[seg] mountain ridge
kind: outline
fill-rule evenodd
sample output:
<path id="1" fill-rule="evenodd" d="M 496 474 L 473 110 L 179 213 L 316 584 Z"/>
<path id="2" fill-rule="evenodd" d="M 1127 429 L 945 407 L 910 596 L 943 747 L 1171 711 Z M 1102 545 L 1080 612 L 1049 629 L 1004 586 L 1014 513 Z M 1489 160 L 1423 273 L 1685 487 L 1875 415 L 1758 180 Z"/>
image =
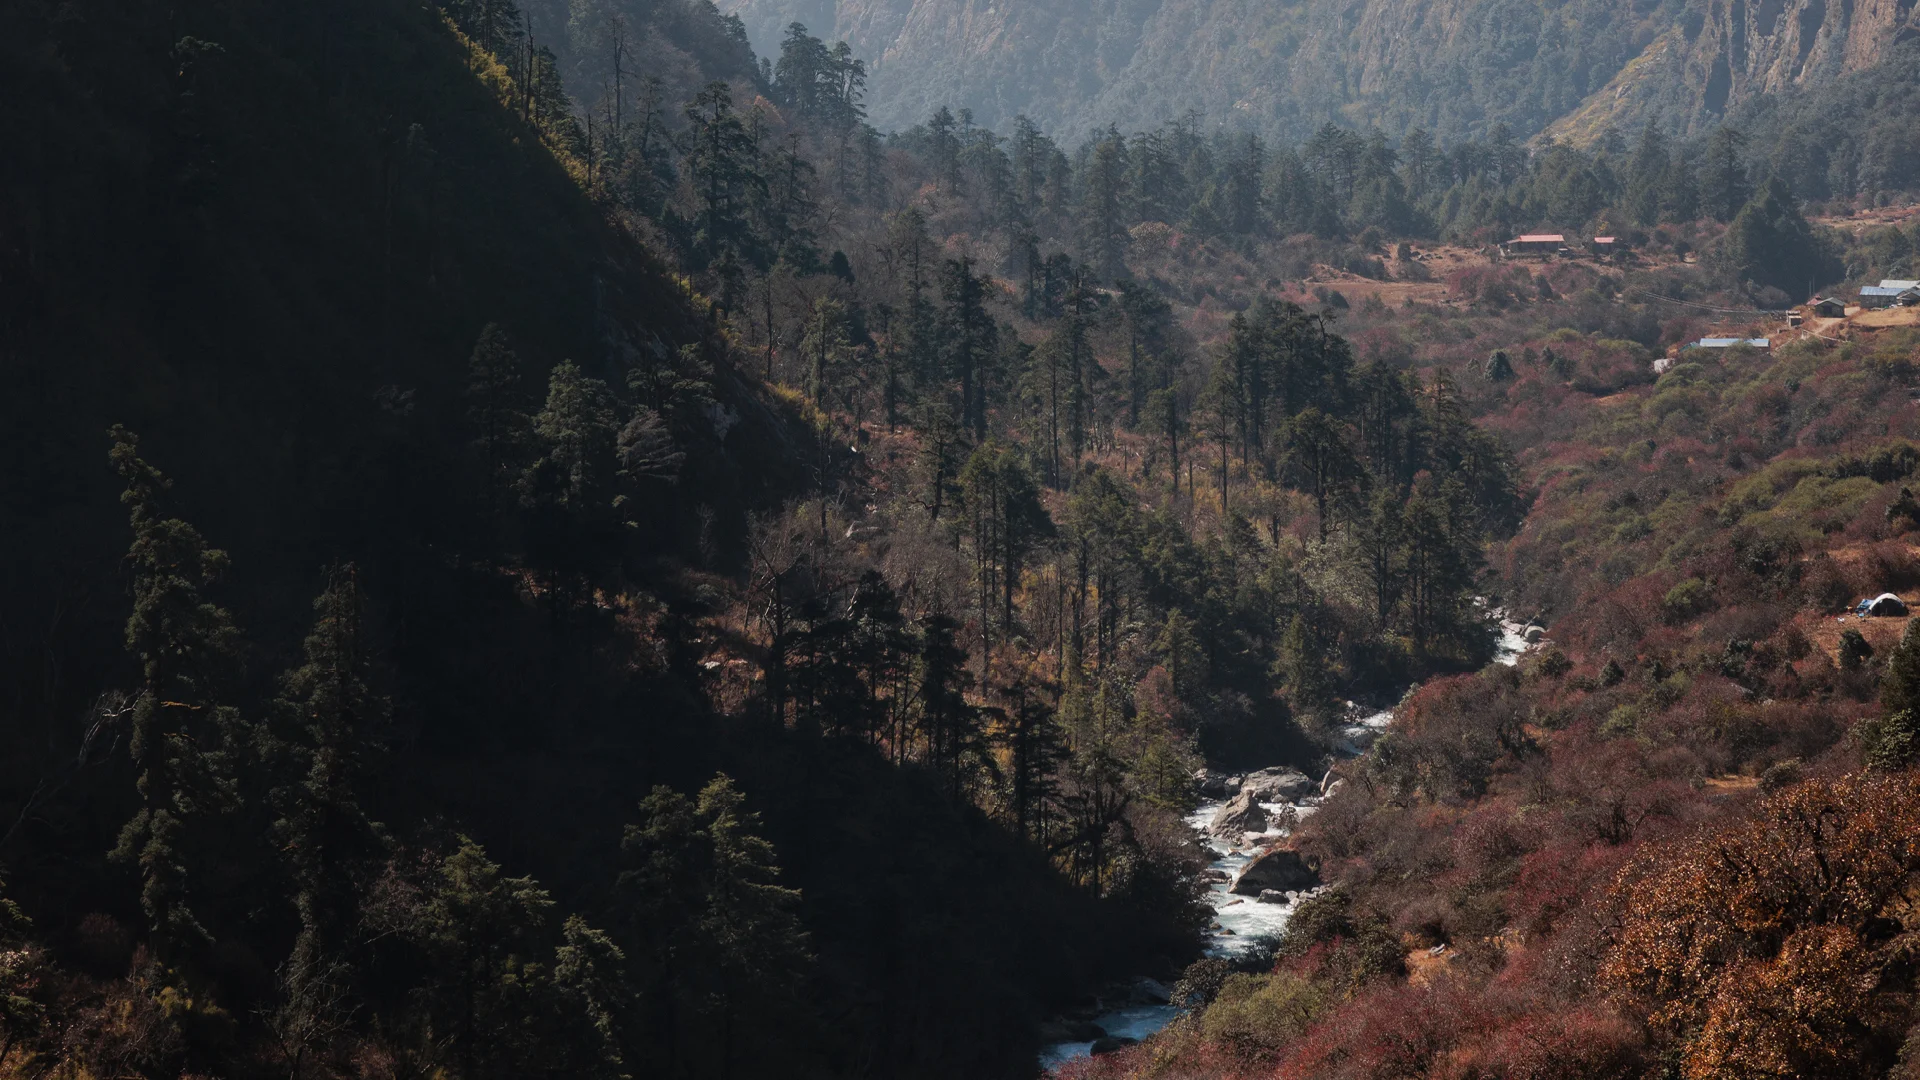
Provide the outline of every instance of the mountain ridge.
<path id="1" fill-rule="evenodd" d="M 870 64 L 869 111 L 879 127 L 906 128 L 942 105 L 972 110 L 978 123 L 998 129 L 1021 113 L 1069 139 L 1113 124 L 1131 131 L 1200 111 L 1210 123 L 1297 141 L 1328 120 L 1400 134 L 1420 126 L 1446 138 L 1478 137 L 1504 122 L 1517 133 L 1592 141 L 1609 126 L 1630 130 L 1659 115 L 1686 134 L 1697 134 L 1756 96 L 1822 85 L 1841 75 L 1874 68 L 1920 29 L 1911 0 L 1875 0 L 1831 7 L 1823 0 L 1775 0 L 1727 5 L 1695 0 L 1550 5 L 1529 0 L 1369 0 L 1345 5 L 1299 2 L 1260 8 L 1237 0 L 1101 0 L 1084 11 L 1059 3 L 1012 7 L 995 0 L 729 0 L 722 9 L 741 18 L 758 52 L 772 54 L 789 23 L 800 22 L 824 37 L 846 39 Z"/>

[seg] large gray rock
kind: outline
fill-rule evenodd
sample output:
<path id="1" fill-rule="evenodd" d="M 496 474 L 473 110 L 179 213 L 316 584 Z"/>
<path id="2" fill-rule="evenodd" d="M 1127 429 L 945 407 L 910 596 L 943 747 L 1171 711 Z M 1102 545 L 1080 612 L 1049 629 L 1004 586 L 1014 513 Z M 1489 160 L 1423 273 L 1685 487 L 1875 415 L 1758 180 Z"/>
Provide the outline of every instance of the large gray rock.
<path id="1" fill-rule="evenodd" d="M 1293 802 L 1315 789 L 1314 782 L 1302 772 L 1288 767 L 1275 767 L 1248 774 L 1243 782 L 1241 792 L 1254 791 L 1261 802 Z"/>
<path id="2" fill-rule="evenodd" d="M 1152 978 L 1143 977 L 1135 980 L 1129 985 L 1128 1002 L 1133 1005 L 1164 1005 L 1170 1003 L 1172 992 L 1166 985 Z"/>
<path id="3" fill-rule="evenodd" d="M 1268 824 L 1266 812 L 1260 804 L 1253 788 L 1246 787 L 1218 810 L 1209 826 L 1209 830 L 1214 836 L 1237 841 L 1243 833 L 1264 833 Z"/>
<path id="4" fill-rule="evenodd" d="M 1238 791 L 1238 777 L 1202 768 L 1194 773 L 1194 780 L 1197 791 L 1202 798 L 1208 799 L 1229 797 Z"/>
<path id="5" fill-rule="evenodd" d="M 1048 1045 L 1061 1043 L 1090 1042 L 1106 1037 L 1107 1032 L 1096 1023 L 1066 1019 L 1044 1022 L 1039 1029 L 1039 1037 L 1041 1042 Z"/>
<path id="6" fill-rule="evenodd" d="M 1230 887 L 1230 892 L 1239 895 L 1259 897 L 1263 891 L 1300 891 L 1320 885 L 1320 877 L 1298 852 L 1289 847 L 1282 846 L 1271 849 L 1259 855 L 1243 869 Z"/>

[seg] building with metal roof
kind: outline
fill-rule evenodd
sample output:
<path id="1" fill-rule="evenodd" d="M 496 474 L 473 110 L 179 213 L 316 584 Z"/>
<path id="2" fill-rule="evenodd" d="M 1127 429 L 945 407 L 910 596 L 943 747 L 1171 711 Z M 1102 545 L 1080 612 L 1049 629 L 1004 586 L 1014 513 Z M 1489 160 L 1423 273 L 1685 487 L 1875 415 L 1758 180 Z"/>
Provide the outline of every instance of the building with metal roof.
<path id="1" fill-rule="evenodd" d="M 1770 349 L 1770 338 L 1707 337 L 1703 338 L 1689 346 L 1687 348 L 1722 349 L 1744 346 L 1759 349 Z"/>
<path id="2" fill-rule="evenodd" d="M 1522 254 L 1553 254 L 1565 247 L 1566 239 L 1563 234 L 1527 234 L 1514 238 L 1503 245 L 1504 252 L 1509 255 Z"/>

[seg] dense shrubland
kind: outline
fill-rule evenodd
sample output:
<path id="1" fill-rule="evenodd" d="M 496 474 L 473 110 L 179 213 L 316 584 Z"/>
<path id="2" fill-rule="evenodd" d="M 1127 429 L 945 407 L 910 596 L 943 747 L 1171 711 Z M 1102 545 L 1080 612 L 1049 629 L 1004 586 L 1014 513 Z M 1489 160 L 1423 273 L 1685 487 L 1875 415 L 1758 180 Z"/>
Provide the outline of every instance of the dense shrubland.
<path id="1" fill-rule="evenodd" d="M 1496 547 L 1496 576 L 1508 602 L 1551 623 L 1550 641 L 1515 668 L 1430 680 L 1401 705 L 1394 728 L 1367 757 L 1339 769 L 1345 783 L 1303 827 L 1299 841 L 1335 885 L 1291 923 L 1271 973 L 1239 976 L 1149 1047 L 1084 1066 L 1085 1076 L 1904 1076 L 1912 1061 L 1911 891 L 1917 875 L 1912 704 L 1920 639 L 1899 619 L 1834 622 L 1858 598 L 1920 583 L 1911 514 L 1915 408 L 1907 388 L 1916 342 L 1907 331 L 1835 345 L 1811 339 L 1768 354 L 1690 355 L 1657 378 L 1581 390 L 1578 380 L 1596 352 L 1634 349 L 1560 333 L 1514 348 L 1513 378 L 1486 386 L 1473 405 L 1483 424 L 1514 439 L 1533 507 L 1520 531 Z"/>

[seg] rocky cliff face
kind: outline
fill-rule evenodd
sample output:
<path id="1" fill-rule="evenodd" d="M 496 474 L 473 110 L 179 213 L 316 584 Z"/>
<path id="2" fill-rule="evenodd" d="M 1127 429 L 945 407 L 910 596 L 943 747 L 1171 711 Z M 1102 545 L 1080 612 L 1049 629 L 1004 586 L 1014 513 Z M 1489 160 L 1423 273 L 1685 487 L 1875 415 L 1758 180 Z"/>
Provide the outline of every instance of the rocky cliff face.
<path id="1" fill-rule="evenodd" d="M 1913 0 L 1715 0 L 1691 6 L 1682 19 L 1657 37 L 1581 107 L 1552 125 L 1549 132 L 1583 142 L 1610 125 L 1631 129 L 1656 111 L 1689 130 L 1697 130 L 1736 106 L 1759 95 L 1822 85 L 1844 74 L 1870 69 L 1886 60 L 1895 47 L 1920 36 L 1920 15 Z"/>
<path id="2" fill-rule="evenodd" d="M 1611 123 L 1629 130 L 1657 109 L 1671 122 L 1693 130 L 1754 94 L 1815 83 L 1878 64 L 1896 43 L 1920 34 L 1913 0 L 1197 0 L 722 0 L 722 8 L 741 14 L 761 52 L 773 52 L 787 23 L 800 20 L 821 37 L 846 38 L 869 61 L 871 117 L 883 128 L 910 126 L 941 104 L 973 110 L 977 122 L 996 127 L 1022 112 L 1069 138 L 1109 124 L 1136 130 L 1198 110 L 1208 121 L 1297 139 L 1330 118 L 1399 132 L 1420 125 L 1449 138 L 1481 133 L 1504 121 L 1523 137 L 1544 130 L 1590 139 Z"/>

